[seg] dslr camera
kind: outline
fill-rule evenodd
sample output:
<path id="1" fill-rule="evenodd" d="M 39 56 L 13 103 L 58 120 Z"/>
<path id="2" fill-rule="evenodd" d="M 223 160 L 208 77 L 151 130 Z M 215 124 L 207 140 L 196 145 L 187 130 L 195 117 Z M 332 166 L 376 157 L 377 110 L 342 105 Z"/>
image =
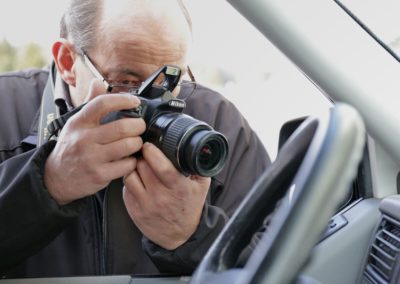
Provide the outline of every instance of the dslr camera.
<path id="1" fill-rule="evenodd" d="M 106 122 L 125 117 L 142 117 L 146 123 L 146 130 L 142 137 L 144 142 L 150 142 L 157 146 L 172 162 L 177 169 L 185 175 L 196 175 L 208 177 L 215 176 L 222 170 L 228 154 L 228 142 L 224 135 L 214 130 L 211 126 L 204 122 L 182 113 L 186 105 L 185 101 L 174 97 L 172 93 L 179 81 L 182 72 L 178 66 L 166 65 L 158 70 L 145 80 L 137 90 L 131 92 L 131 94 L 137 96 L 141 101 L 140 106 L 134 109 L 123 110 L 111 114 L 106 118 Z"/>

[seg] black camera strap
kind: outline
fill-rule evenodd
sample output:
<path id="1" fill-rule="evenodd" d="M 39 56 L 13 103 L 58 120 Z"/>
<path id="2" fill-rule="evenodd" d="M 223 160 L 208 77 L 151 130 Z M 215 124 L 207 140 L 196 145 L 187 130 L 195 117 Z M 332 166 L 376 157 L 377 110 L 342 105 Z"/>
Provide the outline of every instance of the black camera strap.
<path id="1" fill-rule="evenodd" d="M 70 117 L 71 117 L 75 114 L 80 111 L 85 104 L 82 105 L 60 116 L 49 122 L 47 126 L 47 130 L 49 134 L 48 140 L 57 137 L 59 133 L 62 129 Z"/>
<path id="2" fill-rule="evenodd" d="M 40 112 L 39 127 L 38 131 L 39 137 L 38 142 L 38 146 L 42 145 L 46 142 L 52 139 L 56 139 L 59 133 L 66 123 L 68 119 L 78 112 L 84 105 L 79 106 L 79 107 L 72 110 L 61 115 L 60 112 L 60 108 L 55 104 L 54 100 L 54 96 L 56 77 L 56 71 L 55 66 L 53 63 L 49 73 L 49 77 L 47 82 L 43 93 Z"/>
<path id="3" fill-rule="evenodd" d="M 50 139 L 50 134 L 47 128 L 48 124 L 57 117 L 59 116 L 59 112 L 56 105 L 54 103 L 54 68 L 55 68 L 53 63 L 50 70 L 49 75 L 43 94 L 41 104 L 39 123 L 38 132 L 38 146 L 42 145 Z"/>

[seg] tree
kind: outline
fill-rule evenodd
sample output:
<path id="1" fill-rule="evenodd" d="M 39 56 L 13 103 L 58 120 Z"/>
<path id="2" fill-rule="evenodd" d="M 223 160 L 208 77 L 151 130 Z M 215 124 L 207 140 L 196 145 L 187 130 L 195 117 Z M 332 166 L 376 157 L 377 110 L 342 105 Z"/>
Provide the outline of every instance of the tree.
<path id="1" fill-rule="evenodd" d="M 17 56 L 17 52 L 16 48 L 11 45 L 6 39 L 3 39 L 0 43 L 0 72 L 10 71 L 15 69 L 15 64 Z"/>
<path id="2" fill-rule="evenodd" d="M 43 67 L 47 64 L 47 61 L 43 54 L 42 50 L 40 46 L 34 43 L 30 43 L 21 49 L 21 51 L 20 55 L 17 60 L 16 69 L 22 69 L 34 67 L 42 68 Z"/>

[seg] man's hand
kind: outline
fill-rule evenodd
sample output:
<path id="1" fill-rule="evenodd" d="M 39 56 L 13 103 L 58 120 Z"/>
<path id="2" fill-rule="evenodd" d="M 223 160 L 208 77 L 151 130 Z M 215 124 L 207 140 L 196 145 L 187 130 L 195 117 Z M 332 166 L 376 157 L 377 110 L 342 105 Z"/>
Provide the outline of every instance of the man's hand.
<path id="1" fill-rule="evenodd" d="M 134 96 L 126 94 L 113 94 L 99 95 L 106 93 L 100 81 L 93 81 L 89 96 L 93 98 L 79 112 L 69 119 L 63 129 L 54 149 L 48 158 L 45 165 L 44 182 L 50 194 L 58 204 L 63 205 L 86 196 L 94 194 L 109 184 L 111 180 L 130 174 L 136 167 L 136 160 L 131 155 L 141 149 L 143 143 L 140 135 L 145 131 L 145 124 L 143 119 L 125 118 L 102 125 L 101 120 L 108 112 L 137 107 L 140 103 L 139 99 Z"/>
<path id="2" fill-rule="evenodd" d="M 145 236 L 163 248 L 170 250 L 174 249 L 186 242 L 195 231 L 199 223 L 202 211 L 211 180 L 210 178 L 195 176 L 186 177 L 176 170 L 171 161 L 156 147 L 152 144 L 146 143 L 142 147 L 143 159 L 139 160 L 137 164 L 137 169 L 125 178 L 125 185 L 123 193 L 124 201 L 129 214 L 132 219 Z"/>

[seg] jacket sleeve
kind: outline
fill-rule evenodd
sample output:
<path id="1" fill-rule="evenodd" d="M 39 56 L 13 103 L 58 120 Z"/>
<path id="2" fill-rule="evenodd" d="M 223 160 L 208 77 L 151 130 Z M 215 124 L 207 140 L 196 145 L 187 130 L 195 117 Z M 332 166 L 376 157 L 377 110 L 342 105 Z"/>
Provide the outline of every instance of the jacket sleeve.
<path id="1" fill-rule="evenodd" d="M 197 266 L 211 245 L 253 184 L 270 163 L 270 159 L 263 145 L 248 123 L 235 106 L 220 95 L 204 87 L 200 87 L 196 94 L 188 103 L 187 113 L 196 118 L 205 121 L 227 137 L 229 145 L 229 153 L 227 161 L 222 172 L 213 178 L 200 223 L 196 231 L 188 241 L 173 251 L 163 249 L 144 237 L 143 244 L 145 250 L 161 272 L 184 274 L 191 274 Z"/>
<path id="2" fill-rule="evenodd" d="M 0 231 L 0 275 L 3 275 L 8 270 L 30 256 L 35 254 L 58 235 L 73 218 L 77 217 L 85 204 L 84 200 L 79 200 L 65 206 L 60 207 L 51 197 L 45 187 L 43 180 L 44 165 L 47 157 L 55 145 L 54 140 L 39 148 L 11 158 L 0 164 L 0 223 L 2 227 Z"/>

